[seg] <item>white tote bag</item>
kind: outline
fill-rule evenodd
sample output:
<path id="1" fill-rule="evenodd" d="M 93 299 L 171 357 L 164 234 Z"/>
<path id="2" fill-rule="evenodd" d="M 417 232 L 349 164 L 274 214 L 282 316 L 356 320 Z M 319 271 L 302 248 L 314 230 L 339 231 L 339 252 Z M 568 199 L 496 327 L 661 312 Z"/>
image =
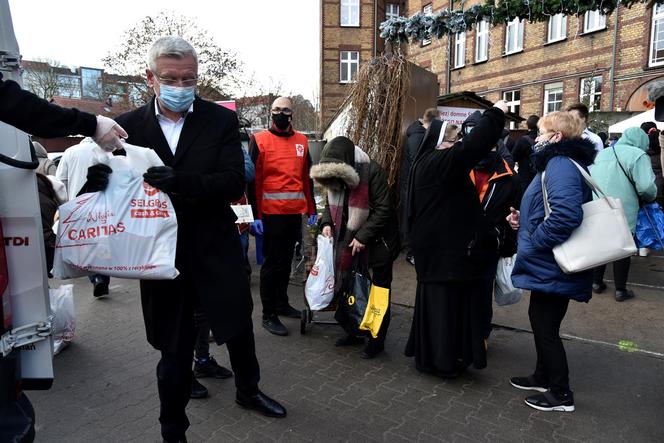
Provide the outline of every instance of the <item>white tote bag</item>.
<path id="1" fill-rule="evenodd" d="M 333 298 L 335 281 L 334 274 L 333 238 L 318 235 L 317 243 L 318 247 L 316 260 L 307 279 L 305 287 L 305 296 L 310 309 L 313 310 L 320 310 L 326 308 Z"/>
<path id="2" fill-rule="evenodd" d="M 494 295 L 495 301 L 498 306 L 505 306 L 518 303 L 522 297 L 523 292 L 522 289 L 516 288 L 512 284 L 511 276 L 516 258 L 516 255 L 509 257 L 501 257 L 498 262 L 494 286 Z"/>
<path id="3" fill-rule="evenodd" d="M 633 255 L 637 249 L 627 222 L 620 200 L 606 195 L 579 164 L 570 159 L 582 175 L 584 179 L 593 192 L 601 198 L 582 204 L 583 220 L 580 226 L 574 230 L 568 240 L 553 248 L 554 258 L 562 270 L 568 274 L 591 269 Z M 545 172 L 542 172 L 541 178 L 545 215 L 545 220 L 551 214 L 545 182 Z"/>

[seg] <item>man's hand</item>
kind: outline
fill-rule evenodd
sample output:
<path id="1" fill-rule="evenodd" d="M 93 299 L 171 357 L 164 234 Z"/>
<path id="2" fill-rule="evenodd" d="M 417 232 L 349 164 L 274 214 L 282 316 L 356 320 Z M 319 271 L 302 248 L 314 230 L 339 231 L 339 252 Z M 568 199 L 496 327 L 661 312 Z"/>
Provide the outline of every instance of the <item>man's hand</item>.
<path id="1" fill-rule="evenodd" d="M 313 226 L 317 221 L 317 214 L 314 214 L 310 216 L 308 220 L 308 226 Z"/>
<path id="2" fill-rule="evenodd" d="M 108 185 L 109 181 L 109 177 L 113 170 L 107 165 L 100 163 L 89 167 L 87 173 L 86 180 L 87 178 L 86 187 L 85 191 L 89 192 L 93 192 L 104 191 Z"/>
<path id="3" fill-rule="evenodd" d="M 114 151 L 116 149 L 123 149 L 121 138 L 125 139 L 129 137 L 124 129 L 113 120 L 104 116 L 99 115 L 96 116 L 97 122 L 96 130 L 93 139 L 103 150 L 110 152 Z"/>
<path id="4" fill-rule="evenodd" d="M 332 236 L 332 229 L 330 225 L 325 225 L 322 230 L 322 235 L 327 238 L 333 237 Z"/>
<path id="5" fill-rule="evenodd" d="M 505 113 L 509 112 L 508 111 L 508 108 L 507 103 L 503 100 L 498 100 L 494 105 L 494 107 L 496 107 L 500 109 Z"/>
<path id="6" fill-rule="evenodd" d="M 353 239 L 351 243 L 349 245 L 352 249 L 352 256 L 356 255 L 355 254 L 360 252 L 365 249 L 365 245 L 361 243 L 356 239 Z"/>
<path id="7" fill-rule="evenodd" d="M 150 185 L 164 192 L 173 192 L 176 184 L 176 174 L 172 167 L 166 166 L 161 166 L 149 168 L 143 176 L 145 181 Z"/>
<path id="8" fill-rule="evenodd" d="M 513 230 L 518 230 L 520 225 L 520 211 L 519 211 L 512 207 L 510 207 L 510 213 L 506 218 L 506 219 L 510 226 Z"/>
<path id="9" fill-rule="evenodd" d="M 252 222 L 250 229 L 251 231 L 254 235 L 263 235 L 263 225 L 262 220 L 259 219 Z"/>

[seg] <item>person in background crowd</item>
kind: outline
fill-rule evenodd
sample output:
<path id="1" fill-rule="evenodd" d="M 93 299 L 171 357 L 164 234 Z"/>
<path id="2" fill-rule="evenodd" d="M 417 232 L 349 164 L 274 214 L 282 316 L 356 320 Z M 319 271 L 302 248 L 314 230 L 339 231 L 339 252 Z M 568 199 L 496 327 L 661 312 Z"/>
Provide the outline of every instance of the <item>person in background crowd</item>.
<path id="1" fill-rule="evenodd" d="M 497 248 L 497 235 L 484 213 L 475 187 L 470 178 L 471 171 L 497 143 L 505 124 L 506 102 L 500 101 L 480 115 L 472 130 L 457 142 L 457 128 L 448 130 L 448 123 L 435 119 L 429 128 L 411 170 L 408 198 L 408 222 L 416 260 L 417 288 L 414 315 L 405 352 L 406 356 L 415 357 L 416 369 L 447 378 L 457 377 L 471 364 L 480 369 L 486 367 L 486 352 L 482 328 L 484 312 L 482 297 L 481 280 L 486 267 L 495 255 Z"/>
<path id="2" fill-rule="evenodd" d="M 609 137 L 607 133 L 602 131 L 597 134 L 600 139 L 602 142 L 604 147 L 606 148 L 608 145 L 608 139 Z"/>
<path id="3" fill-rule="evenodd" d="M 593 132 L 588 128 L 589 110 L 585 104 L 581 103 L 577 103 L 572 105 L 567 108 L 567 112 L 569 112 L 574 116 L 581 120 L 583 128 L 582 138 L 590 140 L 593 144 L 597 152 L 601 152 L 604 148 L 604 144 L 600 137 Z"/>
<path id="4" fill-rule="evenodd" d="M 559 333 L 561 323 L 567 311 L 570 299 L 586 303 L 591 299 L 592 270 L 566 275 L 558 265 L 553 254 L 553 248 L 566 241 L 583 220 L 582 204 L 592 200 L 592 191 L 571 159 L 587 170 L 592 163 L 596 153 L 595 147 L 590 140 L 582 138 L 583 122 L 568 112 L 557 111 L 543 116 L 538 122 L 539 132 L 531 159 L 538 173 L 527 189 L 522 199 L 520 212 L 515 210 L 508 216 L 508 221 L 514 230 L 518 229 L 518 248 L 512 279 L 514 286 L 531 291 L 528 313 L 535 343 L 537 357 L 535 370 L 531 375 L 511 378 L 510 384 L 519 389 L 540 392 L 526 398 L 525 402 L 530 407 L 544 411 L 574 411 L 574 396 L 569 385 L 569 372 L 566 355 Z M 551 211 L 550 216 L 545 218 L 542 186 L 546 186 Z M 541 174 L 546 171 L 544 185 L 541 180 Z"/>
<path id="5" fill-rule="evenodd" d="M 663 202 L 663 192 L 664 182 L 661 159 L 661 148 L 659 138 L 660 133 L 655 123 L 653 122 L 645 122 L 641 124 L 641 129 L 648 135 L 649 141 L 649 147 L 647 153 L 650 158 L 653 171 L 655 175 L 655 181 L 657 188 L 657 200 L 661 206 Z"/>
<path id="6" fill-rule="evenodd" d="M 430 125 L 432 120 L 439 118 L 441 112 L 436 108 L 429 108 L 424 113 L 423 117 L 412 123 L 407 129 L 406 134 L 407 140 L 402 156 L 402 163 L 400 179 L 400 226 L 402 247 L 406 249 L 406 260 L 413 266 L 415 262 L 414 256 L 411 249 L 409 236 L 405 228 L 406 224 L 405 221 L 407 205 L 406 204 L 409 179 L 409 173 L 426 131 Z"/>
<path id="7" fill-rule="evenodd" d="M 617 142 L 619 137 L 615 135 L 611 135 L 608 140 L 608 146 L 606 147 L 613 147 L 616 143 Z"/>
<path id="8" fill-rule="evenodd" d="M 515 162 L 518 166 L 518 175 L 523 192 L 526 189 L 532 180 L 536 173 L 530 159 L 532 154 L 532 148 L 535 143 L 535 140 L 537 136 L 537 124 L 540 118 L 536 115 L 532 115 L 528 117 L 527 122 L 528 133 L 519 138 L 516 142 L 512 154 Z"/>
<path id="9" fill-rule="evenodd" d="M 42 174 L 46 176 L 54 176 L 57 169 L 57 165 L 53 161 L 48 158 L 48 154 L 44 146 L 40 142 L 32 141 L 39 164 L 36 172 Z"/>
<path id="10" fill-rule="evenodd" d="M 497 149 L 498 154 L 507 161 L 511 169 L 514 165 L 514 161 L 513 157 L 504 140 L 509 139 L 509 131 L 503 128 L 498 140 L 495 145 Z M 479 122 L 483 112 L 478 110 L 469 115 L 463 123 L 461 129 L 460 137 L 464 137 L 470 133 Z"/>
<path id="11" fill-rule="evenodd" d="M 299 238 L 302 227 L 302 214 L 309 214 L 309 226 L 315 224 L 317 218 L 312 186 L 309 174 L 311 160 L 306 136 L 294 130 L 292 125 L 293 109 L 291 100 L 286 97 L 279 97 L 273 102 L 271 110 L 272 125 L 269 130 L 263 131 L 251 137 L 249 145 L 249 152 L 255 165 L 255 179 L 253 188 L 249 195 L 255 215 L 254 229 L 256 233 L 263 235 L 263 252 L 264 260 L 260 275 L 260 292 L 263 308 L 263 327 L 274 335 L 287 336 L 289 332 L 279 319 L 279 315 L 294 318 L 300 318 L 301 312 L 290 305 L 287 293 L 295 245 Z"/>
<path id="12" fill-rule="evenodd" d="M 399 236 L 394 199 L 387 184 L 387 175 L 383 168 L 346 137 L 335 137 L 324 146 L 319 164 L 312 167 L 311 177 L 327 189 L 326 207 L 320 224 L 322 235 L 335 238 L 335 293 L 342 291 L 342 283 L 352 269 L 353 256 L 360 255 L 360 260 L 366 260 L 368 266 L 371 270 L 371 283 L 389 290 L 391 286 L 393 262 L 399 252 Z M 361 354 L 362 358 L 371 359 L 384 350 L 384 344 L 390 321 L 389 303 L 376 338 L 369 337 L 368 343 Z M 348 335 L 336 341 L 336 346 L 346 346 L 363 343 L 365 338 Z"/>
<path id="13" fill-rule="evenodd" d="M 230 203 L 240 198 L 245 190 L 243 159 L 237 116 L 233 111 L 195 96 L 198 73 L 198 57 L 194 48 L 180 37 L 162 37 L 155 42 L 148 52 L 147 82 L 156 95 L 147 104 L 116 118 L 129 134 L 128 143 L 153 148 L 165 166 L 149 168 L 144 176 L 146 183 L 169 194 L 178 218 L 176 266 L 181 274 L 174 280 L 141 280 L 141 299 L 148 342 L 161 353 L 157 369 L 157 386 L 159 394 L 161 434 L 166 442 L 184 442 L 189 422 L 185 410 L 190 398 L 193 379 L 192 362 L 197 333 L 195 311 L 201 306 L 216 342 L 226 344 L 235 378 L 236 392 L 235 402 L 241 407 L 255 410 L 269 417 L 286 417 L 286 408 L 259 391 L 260 370 L 256 355 L 251 313 L 253 306 L 249 284 L 245 271 L 241 244 Z M 97 171 L 97 182 L 103 181 L 103 174 Z"/>
<path id="14" fill-rule="evenodd" d="M 637 127 L 627 128 L 614 147 L 604 150 L 597 155 L 592 171 L 592 177 L 600 188 L 609 196 L 620 199 L 631 231 L 635 231 L 637 216 L 641 202 L 646 203 L 656 200 L 657 188 L 650 157 L 646 153 L 649 148 L 649 138 L 643 130 Z M 615 300 L 621 302 L 634 297 L 634 292 L 626 287 L 629 272 L 631 257 L 627 257 L 613 263 L 615 287 Z M 606 288 L 603 278 L 606 265 L 594 269 L 593 293 L 602 293 Z"/>
<path id="15" fill-rule="evenodd" d="M 478 193 L 480 202 L 486 216 L 498 234 L 499 246 L 494 255 L 488 258 L 481 280 L 482 301 L 484 310 L 483 321 L 483 334 L 486 348 L 492 328 L 491 324 L 493 312 L 493 289 L 499 257 L 512 257 L 516 252 L 516 236 L 505 219 L 510 213 L 510 208 L 518 208 L 522 192 L 520 182 L 504 158 L 499 155 L 495 147 L 471 170 L 470 177 Z"/>
<path id="16" fill-rule="evenodd" d="M 37 180 L 42 226 L 47 266 L 47 271 L 50 277 L 50 271 L 53 266 L 56 239 L 56 235 L 52 228 L 55 220 L 55 215 L 58 209 L 60 202 L 58 198 L 51 182 L 46 176 L 41 173 L 37 173 Z"/>

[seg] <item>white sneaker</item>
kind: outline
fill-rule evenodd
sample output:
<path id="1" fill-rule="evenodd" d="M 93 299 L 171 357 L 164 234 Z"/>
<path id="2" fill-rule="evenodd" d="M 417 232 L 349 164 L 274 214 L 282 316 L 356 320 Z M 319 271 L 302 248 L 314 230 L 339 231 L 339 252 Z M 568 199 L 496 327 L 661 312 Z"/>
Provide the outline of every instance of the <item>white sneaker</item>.
<path id="1" fill-rule="evenodd" d="M 638 255 L 641 257 L 647 257 L 649 254 L 649 249 L 647 248 L 639 248 L 638 251 Z"/>

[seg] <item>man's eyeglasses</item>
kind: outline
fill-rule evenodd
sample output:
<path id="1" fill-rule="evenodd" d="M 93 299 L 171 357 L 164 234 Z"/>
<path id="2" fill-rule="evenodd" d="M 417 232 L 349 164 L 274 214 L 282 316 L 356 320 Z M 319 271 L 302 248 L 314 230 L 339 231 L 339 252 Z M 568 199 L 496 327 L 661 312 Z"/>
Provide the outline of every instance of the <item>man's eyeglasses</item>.
<path id="1" fill-rule="evenodd" d="M 181 79 L 177 79 L 164 77 L 160 77 L 156 76 L 157 80 L 161 84 L 169 86 L 178 86 L 180 85 L 184 87 L 188 87 L 195 86 L 198 80 L 198 77 L 193 78 Z"/>
<path id="2" fill-rule="evenodd" d="M 286 115 L 291 115 L 293 112 L 293 110 L 289 108 L 285 107 L 286 108 L 275 107 L 270 111 L 274 114 L 277 114 L 282 113 Z"/>

